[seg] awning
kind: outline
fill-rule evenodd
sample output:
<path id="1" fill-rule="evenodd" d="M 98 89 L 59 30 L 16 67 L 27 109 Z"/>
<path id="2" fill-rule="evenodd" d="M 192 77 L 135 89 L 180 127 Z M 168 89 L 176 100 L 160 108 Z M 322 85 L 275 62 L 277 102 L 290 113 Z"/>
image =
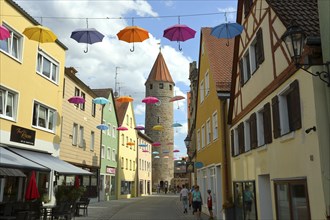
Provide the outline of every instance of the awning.
<path id="1" fill-rule="evenodd" d="M 0 147 L 0 167 L 14 168 L 31 169 L 39 171 L 49 171 L 49 169 L 48 168 L 41 165 L 33 162 L 2 147 Z"/>
<path id="2" fill-rule="evenodd" d="M 22 177 L 26 177 L 26 176 L 21 170 L 12 168 L 8 168 L 0 167 L 0 177 L 7 176 Z"/>
<path id="3" fill-rule="evenodd" d="M 11 150 L 23 157 L 39 164 L 57 172 L 60 174 L 65 175 L 91 175 L 93 174 L 88 171 L 84 170 L 71 164 L 51 155 L 52 154 L 46 153 L 38 152 L 20 149 L 15 148 L 11 148 Z"/>

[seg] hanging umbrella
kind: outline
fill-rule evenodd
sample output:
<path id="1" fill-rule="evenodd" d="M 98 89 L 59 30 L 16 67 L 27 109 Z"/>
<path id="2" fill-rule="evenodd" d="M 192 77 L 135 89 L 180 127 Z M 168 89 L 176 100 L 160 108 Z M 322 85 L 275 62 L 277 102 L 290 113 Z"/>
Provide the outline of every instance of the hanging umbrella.
<path id="1" fill-rule="evenodd" d="M 171 127 L 182 127 L 182 124 L 178 123 L 173 123 Z"/>
<path id="2" fill-rule="evenodd" d="M 107 130 L 110 128 L 108 126 L 104 124 L 99 124 L 101 125 L 97 125 L 96 128 L 99 128 L 97 129 L 104 131 L 102 130 Z"/>
<path id="3" fill-rule="evenodd" d="M 98 104 L 104 105 L 110 102 L 109 101 L 109 100 L 103 97 L 96 97 L 98 98 L 94 98 L 92 101 L 93 103 Z"/>
<path id="4" fill-rule="evenodd" d="M 80 181 L 79 176 L 76 175 L 75 177 L 74 186 L 75 188 L 79 188 L 80 186 Z"/>
<path id="5" fill-rule="evenodd" d="M 213 27 L 210 34 L 215 37 L 220 39 L 221 38 L 226 39 L 231 39 L 235 37 L 236 36 L 241 34 L 243 30 L 243 26 L 237 23 L 224 23 L 214 27 Z M 229 46 L 229 40 L 228 41 L 225 45 Z"/>
<path id="6" fill-rule="evenodd" d="M 155 97 L 150 96 L 145 98 L 141 101 L 144 103 L 149 104 L 154 104 L 160 101 L 159 100 L 159 99 Z"/>
<path id="7" fill-rule="evenodd" d="M 132 97 L 128 96 L 121 96 L 117 98 L 116 101 L 121 102 L 132 102 L 134 99 Z"/>
<path id="8" fill-rule="evenodd" d="M 145 127 L 143 126 L 137 126 L 133 129 L 138 130 L 145 130 Z"/>
<path id="9" fill-rule="evenodd" d="M 158 131 L 162 131 L 164 129 L 162 125 L 155 125 L 155 127 L 154 125 L 152 129 Z"/>
<path id="10" fill-rule="evenodd" d="M 173 142 L 169 142 L 165 145 L 173 145 Z"/>
<path id="11" fill-rule="evenodd" d="M 165 156 L 162 158 L 167 159 L 169 158 L 169 156 Z"/>
<path id="12" fill-rule="evenodd" d="M 126 146 L 127 145 L 130 146 L 134 146 L 136 144 L 133 142 L 127 142 Z"/>
<path id="13" fill-rule="evenodd" d="M 117 34 L 118 39 L 129 43 L 133 43 L 133 48 L 129 50 L 132 52 L 134 51 L 134 43 L 137 42 L 142 42 L 150 37 L 148 31 L 140 27 L 136 26 L 134 26 L 134 21 L 132 18 L 132 26 L 129 26 L 123 29 L 119 32 Z"/>
<path id="14" fill-rule="evenodd" d="M 124 131 L 128 130 L 128 128 L 123 126 L 121 126 L 116 129 L 120 131 Z"/>
<path id="15" fill-rule="evenodd" d="M 157 155 L 160 153 L 157 151 L 153 151 L 152 154 Z"/>
<path id="16" fill-rule="evenodd" d="M 180 150 L 176 149 L 172 151 L 175 153 L 180 152 Z"/>
<path id="17" fill-rule="evenodd" d="M 43 26 L 37 25 L 38 26 L 27 27 L 23 32 L 23 34 L 31 40 L 37 41 L 39 43 L 51 43 L 56 41 L 57 37 L 49 28 Z"/>
<path id="18" fill-rule="evenodd" d="M 147 144 L 140 144 L 137 146 L 143 147 L 147 147 Z"/>
<path id="19" fill-rule="evenodd" d="M 174 25 L 164 30 L 163 36 L 171 41 L 177 41 L 179 50 L 181 51 L 182 49 L 180 46 L 180 42 L 183 42 L 187 40 L 195 37 L 196 31 L 192 29 L 186 25 L 180 24 L 180 17 L 179 19 L 179 24 Z"/>
<path id="20" fill-rule="evenodd" d="M 156 159 L 157 159 L 161 158 L 158 156 L 153 157 Z"/>
<path id="21" fill-rule="evenodd" d="M 155 142 L 151 144 L 153 145 L 151 146 L 156 147 L 161 146 L 161 143 L 159 142 Z"/>
<path id="22" fill-rule="evenodd" d="M 70 98 L 67 100 L 71 103 L 76 104 L 80 104 L 85 103 L 85 99 L 82 97 L 78 96 L 74 96 Z"/>
<path id="23" fill-rule="evenodd" d="M 182 96 L 175 96 L 173 97 L 168 101 L 171 102 L 181 100 L 186 98 Z"/>
<path id="24" fill-rule="evenodd" d="M 163 150 L 163 153 L 169 153 L 169 150 Z"/>
<path id="25" fill-rule="evenodd" d="M 144 150 L 141 151 L 143 152 L 149 152 L 149 151 L 144 149 Z"/>
<path id="26" fill-rule="evenodd" d="M 1 25 L 0 28 L 0 40 L 5 40 L 11 36 L 9 30 L 5 27 Z"/>
<path id="27" fill-rule="evenodd" d="M 35 171 L 32 171 L 31 174 L 26 190 L 25 197 L 26 200 L 31 200 L 38 199 L 40 196 L 37 186 L 36 180 Z"/>

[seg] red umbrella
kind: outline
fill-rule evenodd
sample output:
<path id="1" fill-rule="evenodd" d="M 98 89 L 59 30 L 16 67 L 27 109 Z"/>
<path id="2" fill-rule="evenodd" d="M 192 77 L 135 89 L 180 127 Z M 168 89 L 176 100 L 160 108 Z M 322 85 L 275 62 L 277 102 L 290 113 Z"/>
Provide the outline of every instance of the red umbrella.
<path id="1" fill-rule="evenodd" d="M 171 102 L 181 100 L 186 98 L 182 96 L 175 96 L 173 97 L 168 101 Z"/>
<path id="2" fill-rule="evenodd" d="M 82 97 L 78 96 L 74 96 L 70 98 L 67 100 L 71 103 L 76 104 L 80 104 L 85 103 L 85 99 Z"/>
<path id="3" fill-rule="evenodd" d="M 123 126 L 121 126 L 116 129 L 120 131 L 124 131 L 128 130 L 128 128 Z"/>
<path id="4" fill-rule="evenodd" d="M 25 195 L 25 199 L 28 200 L 32 200 L 37 199 L 41 196 L 40 195 L 38 191 L 37 183 L 36 182 L 35 171 L 32 171 L 31 174 L 30 179 L 28 183 Z"/>
<path id="5" fill-rule="evenodd" d="M 79 188 L 80 186 L 80 181 L 79 176 L 75 176 L 75 180 L 74 185 L 75 188 Z"/>
<path id="6" fill-rule="evenodd" d="M 159 101 L 159 99 L 155 97 L 150 96 L 145 98 L 141 101 L 147 104 L 152 104 L 160 102 Z"/>
<path id="7" fill-rule="evenodd" d="M 155 142 L 151 145 L 155 147 L 161 146 L 161 143 L 159 142 Z"/>

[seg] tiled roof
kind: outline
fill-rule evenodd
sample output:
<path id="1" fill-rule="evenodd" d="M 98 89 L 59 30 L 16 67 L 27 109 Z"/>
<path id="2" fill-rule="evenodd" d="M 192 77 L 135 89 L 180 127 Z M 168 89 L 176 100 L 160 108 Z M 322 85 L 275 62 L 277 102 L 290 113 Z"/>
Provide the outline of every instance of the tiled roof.
<path id="1" fill-rule="evenodd" d="M 148 78 L 146 82 L 151 81 L 157 81 L 174 83 L 174 82 L 168 69 L 165 61 L 161 52 L 160 51 L 153 66 Z"/>
<path id="2" fill-rule="evenodd" d="M 110 88 L 106 88 L 102 89 L 92 89 L 97 96 L 99 97 L 103 97 L 107 99 L 108 99 L 111 93 L 112 89 Z"/>
<path id="3" fill-rule="evenodd" d="M 217 91 L 230 91 L 231 83 L 231 77 L 233 57 L 234 43 L 234 39 L 219 39 L 211 35 L 211 28 L 207 27 L 203 27 L 201 31 L 202 37 L 204 40 L 204 49 L 207 52 L 209 60 L 210 70 L 214 78 L 215 84 L 216 82 Z M 229 44 L 227 47 L 227 43 Z"/>
<path id="4" fill-rule="evenodd" d="M 118 120 L 118 122 L 119 126 L 123 124 L 125 117 L 126 112 L 129 104 L 129 102 L 120 102 L 116 101 L 115 103 L 116 109 Z"/>
<path id="5" fill-rule="evenodd" d="M 266 0 L 270 6 L 275 12 L 286 27 L 293 23 L 301 27 L 307 36 L 320 36 L 319 20 L 318 11 L 317 0 Z"/>

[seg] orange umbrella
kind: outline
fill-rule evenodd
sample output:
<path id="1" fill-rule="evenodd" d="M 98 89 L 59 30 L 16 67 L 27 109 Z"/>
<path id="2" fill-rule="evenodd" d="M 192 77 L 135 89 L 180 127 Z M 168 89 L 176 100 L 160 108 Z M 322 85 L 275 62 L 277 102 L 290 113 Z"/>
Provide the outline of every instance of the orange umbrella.
<path id="1" fill-rule="evenodd" d="M 28 183 L 25 195 L 25 199 L 28 200 L 32 200 L 37 199 L 41 196 L 40 195 L 38 191 L 37 183 L 36 182 L 35 171 L 32 171 L 31 174 L 30 179 Z"/>
<path id="2" fill-rule="evenodd" d="M 135 51 L 134 50 L 134 42 L 142 42 L 147 39 L 149 38 L 149 32 L 146 30 L 140 27 L 136 26 L 128 26 L 117 33 L 118 39 L 129 43 L 133 43 L 133 49 L 130 49 L 131 52 Z"/>
<path id="3" fill-rule="evenodd" d="M 117 98 L 116 101 L 121 102 L 132 102 L 134 99 L 132 97 L 128 96 L 121 96 Z"/>

